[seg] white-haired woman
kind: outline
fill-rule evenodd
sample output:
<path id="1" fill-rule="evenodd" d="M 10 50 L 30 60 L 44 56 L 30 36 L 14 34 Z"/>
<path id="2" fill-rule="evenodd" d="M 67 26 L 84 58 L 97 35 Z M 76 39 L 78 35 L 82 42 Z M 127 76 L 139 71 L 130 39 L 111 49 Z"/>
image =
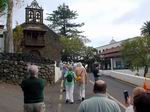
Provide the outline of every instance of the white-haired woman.
<path id="1" fill-rule="evenodd" d="M 21 85 L 22 91 L 23 89 L 24 99 L 24 112 L 45 112 L 44 96 L 44 88 L 46 84 L 46 81 L 42 79 L 38 78 L 38 66 L 34 65 L 30 65 L 28 68 L 28 70 L 30 75 L 31 76 L 26 79 L 22 81 Z"/>
<path id="2" fill-rule="evenodd" d="M 77 62 L 77 65 L 75 69 L 75 73 L 77 77 L 82 77 L 76 82 L 78 83 L 79 93 L 79 99 L 83 101 L 85 98 L 85 85 L 87 82 L 87 74 L 86 69 L 81 65 L 83 64 L 79 62 L 78 64 Z"/>

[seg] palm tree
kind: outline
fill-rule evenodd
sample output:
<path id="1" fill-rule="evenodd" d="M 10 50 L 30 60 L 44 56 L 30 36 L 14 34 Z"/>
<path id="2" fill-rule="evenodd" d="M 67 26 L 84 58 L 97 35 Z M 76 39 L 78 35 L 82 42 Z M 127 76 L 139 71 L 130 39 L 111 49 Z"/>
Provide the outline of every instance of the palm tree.
<path id="1" fill-rule="evenodd" d="M 141 30 L 141 35 L 146 36 L 150 35 L 150 21 L 146 21 L 142 27 Z"/>

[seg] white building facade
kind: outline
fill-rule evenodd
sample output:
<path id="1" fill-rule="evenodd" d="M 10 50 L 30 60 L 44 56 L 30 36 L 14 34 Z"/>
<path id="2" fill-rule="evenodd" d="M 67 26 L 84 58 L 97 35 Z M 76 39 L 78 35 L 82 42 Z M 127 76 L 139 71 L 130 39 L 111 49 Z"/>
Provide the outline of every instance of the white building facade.
<path id="1" fill-rule="evenodd" d="M 112 39 L 110 43 L 106 45 L 95 48 L 98 50 L 98 54 L 102 60 L 101 67 L 103 69 L 110 69 L 108 70 L 112 69 L 110 70 L 117 69 L 121 69 L 125 68 L 125 64 L 122 58 L 121 53 L 121 49 L 122 43 L 123 41 L 116 42 L 116 41 Z"/>

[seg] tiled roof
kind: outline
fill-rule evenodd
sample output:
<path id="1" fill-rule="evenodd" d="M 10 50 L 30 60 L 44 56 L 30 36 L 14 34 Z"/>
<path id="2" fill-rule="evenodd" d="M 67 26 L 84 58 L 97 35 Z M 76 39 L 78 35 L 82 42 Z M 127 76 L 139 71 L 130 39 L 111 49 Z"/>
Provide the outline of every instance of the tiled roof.
<path id="1" fill-rule="evenodd" d="M 122 47 L 117 47 L 113 48 L 104 50 L 101 54 L 103 55 L 112 53 L 119 52 L 120 52 L 121 48 Z"/>

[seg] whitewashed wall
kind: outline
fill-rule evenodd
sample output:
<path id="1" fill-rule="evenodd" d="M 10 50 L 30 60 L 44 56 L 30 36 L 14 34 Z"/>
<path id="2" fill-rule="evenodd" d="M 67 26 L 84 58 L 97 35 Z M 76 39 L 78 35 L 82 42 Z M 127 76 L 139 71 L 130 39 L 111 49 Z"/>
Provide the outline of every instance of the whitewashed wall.
<path id="1" fill-rule="evenodd" d="M 4 50 L 4 42 L 3 31 L 4 30 L 0 29 L 0 52 L 3 52 Z"/>
<path id="2" fill-rule="evenodd" d="M 132 84 L 139 86 L 143 86 L 143 85 L 145 78 L 147 83 L 148 85 L 149 90 L 150 88 L 150 78 L 146 78 L 140 76 L 130 75 L 132 74 L 123 73 L 115 71 L 110 71 L 112 70 L 108 71 L 109 70 L 105 71 L 101 71 L 101 72 L 103 75 L 107 75 L 120 80 L 131 83 Z"/>
<path id="3" fill-rule="evenodd" d="M 114 42 L 116 43 L 109 44 L 102 46 L 96 48 L 97 50 L 103 52 L 103 50 L 109 49 L 113 47 L 121 46 L 122 42 L 123 41 L 118 41 L 120 42 Z"/>
<path id="4" fill-rule="evenodd" d="M 55 63 L 55 82 L 57 82 L 62 76 L 62 72 L 59 66 L 58 68 Z"/>

